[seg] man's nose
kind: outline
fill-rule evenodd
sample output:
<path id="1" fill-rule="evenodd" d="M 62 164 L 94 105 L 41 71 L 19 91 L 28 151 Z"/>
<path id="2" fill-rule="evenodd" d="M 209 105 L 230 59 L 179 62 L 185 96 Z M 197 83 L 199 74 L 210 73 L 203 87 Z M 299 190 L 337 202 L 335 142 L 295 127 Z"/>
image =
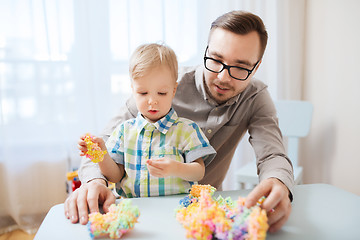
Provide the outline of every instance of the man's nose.
<path id="1" fill-rule="evenodd" d="M 223 71 L 222 71 L 219 73 L 218 73 L 217 77 L 223 82 L 228 82 L 232 80 L 232 78 L 229 74 L 229 73 L 228 69 L 223 69 Z"/>

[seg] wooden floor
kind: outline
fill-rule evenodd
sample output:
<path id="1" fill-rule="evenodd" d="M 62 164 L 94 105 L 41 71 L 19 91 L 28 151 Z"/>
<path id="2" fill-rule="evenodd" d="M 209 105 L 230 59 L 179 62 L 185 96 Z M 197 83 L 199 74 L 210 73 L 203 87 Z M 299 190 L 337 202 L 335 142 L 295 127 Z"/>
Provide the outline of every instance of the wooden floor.
<path id="1" fill-rule="evenodd" d="M 33 240 L 35 236 L 35 234 L 32 234 L 30 235 L 25 232 L 21 230 L 17 230 L 1 235 L 0 236 L 0 240 Z"/>

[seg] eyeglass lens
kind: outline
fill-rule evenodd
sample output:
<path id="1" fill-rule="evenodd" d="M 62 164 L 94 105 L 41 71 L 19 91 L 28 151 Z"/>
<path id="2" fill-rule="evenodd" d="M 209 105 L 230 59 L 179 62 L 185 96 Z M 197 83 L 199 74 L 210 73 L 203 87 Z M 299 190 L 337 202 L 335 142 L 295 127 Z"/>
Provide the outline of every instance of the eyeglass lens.
<path id="1" fill-rule="evenodd" d="M 229 75 L 235 78 L 240 79 L 246 79 L 248 76 L 249 72 L 246 70 L 240 68 L 232 67 L 231 67 L 227 70 L 229 70 Z M 224 65 L 212 59 L 208 58 L 205 62 L 207 68 L 212 71 L 215 72 L 219 73 L 220 72 L 224 69 Z"/>

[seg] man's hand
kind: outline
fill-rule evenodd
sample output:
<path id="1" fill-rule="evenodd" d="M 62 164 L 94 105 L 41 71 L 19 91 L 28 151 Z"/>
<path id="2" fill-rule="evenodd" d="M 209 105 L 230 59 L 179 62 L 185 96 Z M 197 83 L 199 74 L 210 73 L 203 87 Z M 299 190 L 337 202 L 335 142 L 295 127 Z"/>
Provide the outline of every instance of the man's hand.
<path id="1" fill-rule="evenodd" d="M 161 158 L 159 159 L 153 160 L 148 160 L 146 161 L 148 168 L 149 172 L 152 176 L 162 178 L 170 176 L 174 176 L 174 174 L 176 170 L 176 164 L 179 163 L 170 159 L 165 158 Z"/>
<path id="2" fill-rule="evenodd" d="M 112 203 L 115 203 L 115 197 L 109 188 L 106 187 L 106 182 L 102 179 L 95 179 L 90 182 L 83 184 L 77 189 L 65 200 L 64 207 L 65 216 L 73 223 L 79 222 L 84 225 L 88 222 L 88 209 L 91 213 L 94 212 L 99 212 L 99 204 L 102 204 L 105 212 L 108 212 L 108 209 Z"/>
<path id="3" fill-rule="evenodd" d="M 285 224 L 289 217 L 292 209 L 291 204 L 289 197 L 289 191 L 287 187 L 279 180 L 275 178 L 270 178 L 265 180 L 264 180 L 257 186 L 253 189 L 246 199 L 245 207 L 249 207 L 254 206 L 257 202 L 262 196 L 266 196 L 266 198 L 262 205 L 262 206 L 267 212 L 268 218 L 268 222 L 270 227 L 268 232 L 276 232 Z"/>

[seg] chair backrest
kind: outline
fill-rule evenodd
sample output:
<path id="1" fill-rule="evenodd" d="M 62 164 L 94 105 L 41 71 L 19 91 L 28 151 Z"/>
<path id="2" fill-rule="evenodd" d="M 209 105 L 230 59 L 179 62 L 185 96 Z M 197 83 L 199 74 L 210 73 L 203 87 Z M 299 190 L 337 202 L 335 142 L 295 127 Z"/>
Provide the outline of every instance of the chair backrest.
<path id="1" fill-rule="evenodd" d="M 287 149 L 289 157 L 293 163 L 294 166 L 298 166 L 298 142 L 299 138 L 307 136 L 311 127 L 313 108 L 312 103 L 304 101 L 286 100 L 280 100 L 274 101 L 279 121 L 279 126 L 281 131 L 284 136 L 288 138 Z"/>

